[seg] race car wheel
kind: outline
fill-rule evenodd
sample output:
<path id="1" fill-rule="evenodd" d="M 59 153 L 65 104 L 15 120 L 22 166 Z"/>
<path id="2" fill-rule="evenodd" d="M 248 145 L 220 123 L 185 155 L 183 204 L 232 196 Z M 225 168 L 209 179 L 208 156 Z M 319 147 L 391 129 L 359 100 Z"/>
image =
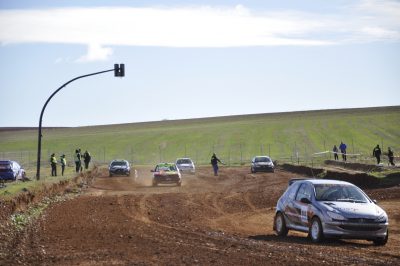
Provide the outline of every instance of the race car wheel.
<path id="1" fill-rule="evenodd" d="M 377 246 L 384 246 L 386 244 L 388 240 L 389 234 L 388 230 L 387 229 L 386 236 L 387 237 L 381 238 L 380 238 L 373 240 L 374 245 Z"/>
<path id="2" fill-rule="evenodd" d="M 288 234 L 288 230 L 286 226 L 285 220 L 282 213 L 279 212 L 275 217 L 275 230 L 278 236 L 286 236 Z"/>
<path id="3" fill-rule="evenodd" d="M 110 172 L 109 175 L 109 177 L 112 177 L 113 176 Z"/>
<path id="4" fill-rule="evenodd" d="M 252 167 L 251 169 L 251 173 L 256 173 L 256 172 Z"/>
<path id="5" fill-rule="evenodd" d="M 322 225 L 320 220 L 318 217 L 314 217 L 311 222 L 311 225 L 309 229 L 309 235 L 312 241 L 312 242 L 317 243 L 322 241 L 323 239 L 324 238 Z"/>

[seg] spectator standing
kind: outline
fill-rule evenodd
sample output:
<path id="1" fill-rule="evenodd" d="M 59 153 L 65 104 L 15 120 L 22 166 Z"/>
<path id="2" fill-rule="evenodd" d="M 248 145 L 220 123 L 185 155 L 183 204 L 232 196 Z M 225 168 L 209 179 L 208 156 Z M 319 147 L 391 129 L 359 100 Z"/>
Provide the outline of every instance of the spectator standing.
<path id="1" fill-rule="evenodd" d="M 66 164 L 65 154 L 64 154 L 62 155 L 61 155 L 60 159 L 62 174 L 63 177 L 64 173 L 64 172 Z"/>
<path id="2" fill-rule="evenodd" d="M 393 166 L 395 166 L 394 159 L 394 154 L 390 147 L 388 147 L 388 155 L 389 163 Z"/>
<path id="3" fill-rule="evenodd" d="M 75 152 L 74 156 L 74 160 L 76 168 L 76 173 L 78 173 L 80 171 L 81 167 L 81 155 L 79 150 L 78 148 Z"/>
<path id="4" fill-rule="evenodd" d="M 87 170 L 89 166 L 90 160 L 91 162 L 91 157 L 90 153 L 86 150 L 84 154 L 83 153 L 83 158 L 85 166 L 86 171 Z"/>
<path id="5" fill-rule="evenodd" d="M 338 149 L 336 145 L 334 145 L 333 149 L 334 157 L 335 161 L 338 160 Z"/>
<path id="6" fill-rule="evenodd" d="M 341 152 L 343 161 L 347 161 L 346 151 L 347 147 L 348 146 L 344 143 L 342 141 L 339 147 L 339 148 Z"/>
<path id="7" fill-rule="evenodd" d="M 382 153 L 380 148 L 378 144 L 373 150 L 373 155 L 376 159 L 377 160 L 377 164 L 380 164 L 380 159 L 381 153 Z"/>
<path id="8" fill-rule="evenodd" d="M 51 165 L 51 176 L 57 176 L 57 160 L 54 153 L 52 154 L 51 155 L 50 161 Z"/>
<path id="9" fill-rule="evenodd" d="M 219 160 L 214 152 L 211 158 L 211 163 L 213 168 L 214 174 L 214 176 L 218 176 L 218 172 L 219 168 L 218 166 L 218 162 L 223 164 L 220 160 L 220 158 Z"/>
<path id="10" fill-rule="evenodd" d="M 79 169 L 81 173 L 83 171 L 82 158 L 83 157 L 82 154 L 80 147 L 78 150 L 80 155 L 80 169 Z"/>

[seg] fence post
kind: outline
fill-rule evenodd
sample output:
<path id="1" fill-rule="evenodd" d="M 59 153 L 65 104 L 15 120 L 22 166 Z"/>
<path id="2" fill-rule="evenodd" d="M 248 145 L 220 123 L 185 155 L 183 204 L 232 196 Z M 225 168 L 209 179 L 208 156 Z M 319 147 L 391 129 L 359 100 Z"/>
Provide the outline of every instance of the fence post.
<path id="1" fill-rule="evenodd" d="M 228 156 L 228 165 L 230 168 L 231 164 L 231 146 L 229 147 Z"/>
<path id="2" fill-rule="evenodd" d="M 242 158 L 243 160 L 242 155 L 243 157 L 242 148 L 242 143 L 240 143 L 240 165 L 242 165 Z"/>
<path id="3" fill-rule="evenodd" d="M 271 153 L 270 148 L 271 148 L 271 144 L 268 144 L 269 153 L 269 157 L 271 157 Z"/>

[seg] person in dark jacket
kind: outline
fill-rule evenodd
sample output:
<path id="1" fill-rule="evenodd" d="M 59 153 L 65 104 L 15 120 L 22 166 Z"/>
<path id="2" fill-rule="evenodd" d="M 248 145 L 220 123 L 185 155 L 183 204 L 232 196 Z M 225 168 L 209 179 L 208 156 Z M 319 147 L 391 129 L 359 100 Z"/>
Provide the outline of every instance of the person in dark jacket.
<path id="1" fill-rule="evenodd" d="M 74 160 L 76 167 L 76 173 L 78 173 L 81 169 L 81 154 L 78 148 L 75 152 L 74 156 Z"/>
<path id="2" fill-rule="evenodd" d="M 334 157 L 335 161 L 338 160 L 338 149 L 336 145 L 334 145 L 333 149 Z"/>
<path id="3" fill-rule="evenodd" d="M 86 150 L 84 154 L 83 153 L 83 158 L 85 166 L 86 171 L 87 170 L 89 166 L 90 160 L 91 162 L 91 157 L 90 153 Z"/>
<path id="4" fill-rule="evenodd" d="M 220 161 L 221 160 L 217 158 L 215 153 L 214 152 L 211 158 L 211 162 L 214 172 L 214 176 L 218 176 L 218 172 L 219 168 L 218 166 L 218 162 L 224 164 Z"/>
<path id="5" fill-rule="evenodd" d="M 388 155 L 389 163 L 393 166 L 395 166 L 394 159 L 394 154 L 390 147 L 388 147 Z"/>
<path id="6" fill-rule="evenodd" d="M 376 157 L 377 163 L 378 164 L 380 164 L 380 159 L 381 153 L 382 153 L 380 148 L 378 144 L 373 150 L 373 156 Z"/>
<path id="7" fill-rule="evenodd" d="M 340 150 L 342 154 L 342 157 L 343 161 L 347 161 L 346 151 L 347 147 L 348 146 L 344 143 L 342 141 L 339 147 Z"/>

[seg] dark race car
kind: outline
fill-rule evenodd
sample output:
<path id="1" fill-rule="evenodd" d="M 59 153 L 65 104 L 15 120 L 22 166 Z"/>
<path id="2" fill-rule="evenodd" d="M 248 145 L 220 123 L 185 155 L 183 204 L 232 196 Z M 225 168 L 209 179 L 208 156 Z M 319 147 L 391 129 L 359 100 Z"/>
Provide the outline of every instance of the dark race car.
<path id="1" fill-rule="evenodd" d="M 131 168 L 129 162 L 126 160 L 114 160 L 110 163 L 109 168 L 109 176 L 111 177 L 114 175 L 123 175 L 130 176 L 131 172 Z"/>
<path id="2" fill-rule="evenodd" d="M 156 166 L 154 170 L 150 171 L 153 172 L 153 177 L 152 184 L 153 186 L 157 186 L 159 184 L 176 184 L 177 186 L 181 186 L 182 181 L 180 172 L 175 163 L 161 163 Z"/>
<path id="3" fill-rule="evenodd" d="M 371 200 L 359 187 L 347 182 L 334 180 L 314 179 L 296 179 L 291 181 L 289 186 L 286 191 L 277 202 L 276 213 L 273 228 L 279 236 L 286 236 L 289 230 L 299 231 L 308 233 L 313 242 L 320 242 L 324 237 L 357 239 L 361 239 L 373 241 L 375 245 L 385 245 L 388 240 L 388 217 L 385 211 L 378 206 L 375 201 Z"/>
<path id="4" fill-rule="evenodd" d="M 270 157 L 266 156 L 256 156 L 252 159 L 251 164 L 251 173 L 262 172 L 274 172 L 274 165 Z"/>

